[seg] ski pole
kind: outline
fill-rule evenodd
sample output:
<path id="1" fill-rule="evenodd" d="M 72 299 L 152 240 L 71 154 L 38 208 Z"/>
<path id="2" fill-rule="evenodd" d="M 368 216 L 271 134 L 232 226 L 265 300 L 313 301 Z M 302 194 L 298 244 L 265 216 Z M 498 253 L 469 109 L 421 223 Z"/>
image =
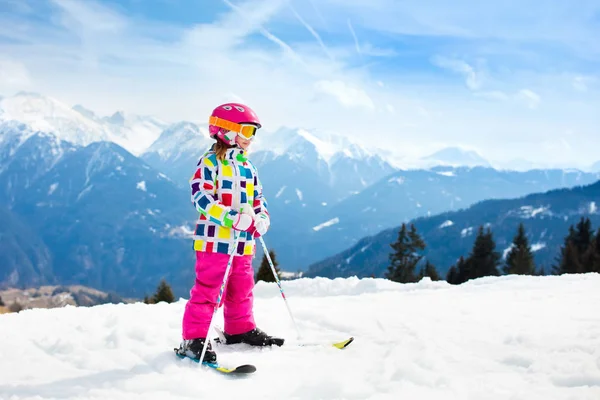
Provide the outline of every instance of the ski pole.
<path id="1" fill-rule="evenodd" d="M 298 339 L 301 339 L 301 335 L 288 303 L 286 298 L 275 268 L 274 265 L 264 241 L 263 236 L 259 237 L 259 238 L 268 261 L 272 272 L 273 273 L 281 294 L 293 323 L 297 333 Z"/>
<path id="2" fill-rule="evenodd" d="M 224 292 L 228 277 L 236 251 L 239 238 L 239 234 L 234 231 L 235 238 L 232 252 L 231 252 L 222 283 L 220 289 L 209 325 L 204 345 L 201 354 L 200 358 L 200 362 L 202 363 L 206 352 L 209 340 L 209 335 L 216 315 Z"/>

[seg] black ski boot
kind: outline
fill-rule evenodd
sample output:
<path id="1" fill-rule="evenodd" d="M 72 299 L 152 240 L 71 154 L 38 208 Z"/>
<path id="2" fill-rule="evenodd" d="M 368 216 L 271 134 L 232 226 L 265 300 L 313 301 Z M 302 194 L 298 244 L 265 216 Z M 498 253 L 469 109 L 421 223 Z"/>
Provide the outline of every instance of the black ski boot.
<path id="1" fill-rule="evenodd" d="M 177 355 L 182 357 L 186 356 L 199 362 L 206 338 L 196 338 L 198 339 L 183 340 L 179 348 L 174 349 Z M 217 355 L 212 349 L 211 344 L 209 340 L 207 347 L 204 357 L 203 362 L 216 363 L 217 359 Z"/>
<path id="2" fill-rule="evenodd" d="M 284 343 L 284 339 L 270 336 L 261 330 L 256 328 L 246 333 L 231 335 L 224 333 L 227 345 L 233 344 L 244 343 L 253 346 L 269 346 L 273 345 L 282 346 Z"/>

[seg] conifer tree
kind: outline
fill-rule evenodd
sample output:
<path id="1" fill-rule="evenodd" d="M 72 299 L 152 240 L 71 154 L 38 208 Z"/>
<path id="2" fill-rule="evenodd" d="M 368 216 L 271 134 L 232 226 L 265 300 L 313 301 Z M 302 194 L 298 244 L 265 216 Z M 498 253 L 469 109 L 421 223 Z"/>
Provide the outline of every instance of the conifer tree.
<path id="1" fill-rule="evenodd" d="M 415 282 L 417 278 L 415 274 L 415 268 L 423 256 L 417 252 L 422 251 L 426 248 L 425 243 L 418 233 L 414 225 L 411 225 L 409 232 L 405 224 L 403 223 L 399 232 L 397 241 L 391 245 L 394 252 L 390 254 L 390 265 L 386 277 L 393 281 L 404 283 Z"/>
<path id="2" fill-rule="evenodd" d="M 428 277 L 433 281 L 438 281 L 441 279 L 437 270 L 435 266 L 428 260 L 427 260 L 424 266 L 421 267 L 418 277 L 418 280 L 420 280 L 424 277 Z"/>
<path id="3" fill-rule="evenodd" d="M 473 279 L 486 276 L 498 276 L 499 274 L 498 267 L 501 257 L 499 253 L 495 251 L 496 245 L 491 231 L 489 228 L 485 232 L 483 226 L 480 226 L 477 236 L 474 243 L 472 251 L 463 268 L 464 272 L 461 276 L 461 283 Z"/>
<path id="4" fill-rule="evenodd" d="M 507 256 L 506 263 L 504 267 L 504 273 L 509 274 L 531 275 L 535 275 L 535 267 L 533 254 L 525 233 L 524 224 L 519 224 L 517 233 L 513 240 L 513 244 L 511 249 Z"/>
<path id="5" fill-rule="evenodd" d="M 0 298 L 0 307 L 4 307 L 5 305 L 4 300 L 3 302 L 1 295 Z"/>
<path id="6" fill-rule="evenodd" d="M 591 243 L 587 250 L 583 256 L 583 266 L 584 272 L 593 272 L 600 273 L 600 227 L 597 232 L 592 239 Z"/>
<path id="7" fill-rule="evenodd" d="M 584 249 L 585 253 L 591 242 L 591 237 L 588 237 L 587 230 L 592 227 L 582 218 L 575 229 L 572 224 L 569 228 L 569 232 L 565 239 L 560 251 L 560 255 L 556 262 L 558 262 L 553 268 L 553 273 L 557 275 L 580 273 L 585 272 L 583 262 L 583 254 L 580 253 L 580 249 Z M 587 241 L 588 245 L 584 245 Z"/>
<path id="8" fill-rule="evenodd" d="M 175 298 L 172 292 L 171 288 L 168 284 L 165 279 L 162 279 L 152 300 L 154 303 L 158 303 L 162 301 L 169 303 L 175 302 Z"/>
<path id="9" fill-rule="evenodd" d="M 270 282 L 276 282 L 275 276 L 274 276 L 267 258 L 265 253 L 262 259 L 260 266 L 255 278 L 255 282 L 261 281 Z M 277 274 L 278 279 L 281 279 L 281 273 L 278 267 L 278 264 L 274 250 L 270 250 L 269 253 Z"/>
<path id="10" fill-rule="evenodd" d="M 446 277 L 446 281 L 450 284 L 459 284 L 463 283 L 462 278 L 461 278 L 464 273 L 465 267 L 466 261 L 465 263 L 465 259 L 462 255 L 455 265 L 451 266 L 447 273 Z"/>
<path id="11" fill-rule="evenodd" d="M 462 255 L 457 262 L 455 269 L 455 275 L 451 277 L 452 281 L 448 280 L 449 283 L 456 284 L 462 284 L 467 280 L 467 276 L 470 274 L 469 270 L 469 266 L 467 260 Z"/>

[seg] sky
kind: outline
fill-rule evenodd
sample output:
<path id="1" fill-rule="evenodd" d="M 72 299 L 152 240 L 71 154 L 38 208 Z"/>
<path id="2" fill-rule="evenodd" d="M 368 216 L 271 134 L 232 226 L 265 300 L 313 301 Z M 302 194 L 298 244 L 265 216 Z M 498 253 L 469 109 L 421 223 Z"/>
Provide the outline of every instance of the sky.
<path id="1" fill-rule="evenodd" d="M 257 370 L 250 376 L 238 379 L 220 375 L 188 360 L 179 360 L 172 351 L 181 341 L 181 321 L 187 297 L 171 304 L 110 304 L 91 307 L 65 307 L 54 309 L 36 309 L 1 315 L 0 346 L 0 398 L 15 400 L 93 400 L 290 399 L 387 400 L 408 399 L 431 400 L 597 400 L 600 396 L 600 326 L 598 319 L 600 274 L 576 274 L 557 276 L 510 276 L 481 278 L 453 286 L 444 281 L 401 284 L 381 279 L 304 279 L 282 282 L 300 339 L 275 283 L 259 282 L 255 289 L 254 313 L 257 325 L 269 334 L 285 338 L 285 346 L 254 350 L 243 344 L 215 347 L 219 363 L 227 367 L 253 363 Z M 341 351 L 329 345 L 354 336 L 354 342 Z M 215 325 L 223 327 L 223 308 L 215 315 Z M 390 311 L 390 304 L 399 306 Z"/>
<path id="2" fill-rule="evenodd" d="M 118 110 L 157 117 L 171 122 L 186 120 L 205 122 L 214 106 L 227 101 L 243 101 L 257 112 L 267 131 L 284 126 L 338 132 L 367 145 L 375 143 L 409 157 L 424 156 L 449 145 L 477 151 L 489 160 L 509 165 L 515 160 L 558 166 L 586 167 L 600 160 L 600 114 L 600 0 L 582 0 L 574 4 L 560 0 L 534 0 L 491 2 L 470 1 L 318 0 L 3 0 L 0 4 L 0 95 L 8 96 L 20 91 L 32 91 L 52 96 L 71 105 L 80 104 L 104 116 Z"/>

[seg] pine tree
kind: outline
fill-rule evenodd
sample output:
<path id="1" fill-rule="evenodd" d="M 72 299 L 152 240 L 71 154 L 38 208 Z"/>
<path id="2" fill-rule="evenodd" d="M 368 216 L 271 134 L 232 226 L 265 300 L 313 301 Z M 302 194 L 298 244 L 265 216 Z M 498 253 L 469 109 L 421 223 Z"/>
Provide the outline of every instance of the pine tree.
<path id="1" fill-rule="evenodd" d="M 0 307 L 4 307 L 5 305 L 4 300 L 3 302 L 1 295 L 0 298 Z"/>
<path id="2" fill-rule="evenodd" d="M 437 270 L 435 266 L 428 260 L 427 260 L 425 264 L 420 270 L 418 277 L 419 282 L 422 278 L 427 277 L 428 277 L 433 281 L 438 281 L 441 279 Z"/>
<path id="3" fill-rule="evenodd" d="M 425 243 L 418 233 L 414 225 L 411 225 L 410 231 L 407 230 L 406 224 L 402 224 L 401 228 L 399 232 L 397 241 L 391 245 L 394 252 L 390 254 L 390 259 L 391 263 L 385 278 L 398 282 L 403 283 L 415 282 L 417 278 L 415 275 L 415 268 L 423 256 L 417 252 L 424 250 L 426 246 Z"/>
<path id="4" fill-rule="evenodd" d="M 449 268 L 449 269 L 446 275 L 446 281 L 450 284 L 458 284 L 458 272 L 457 267 L 454 265 Z"/>
<path id="5" fill-rule="evenodd" d="M 507 256 L 506 263 L 503 270 L 505 274 L 535 275 L 535 267 L 533 254 L 525 233 L 524 224 L 519 224 L 517 233 L 513 240 L 513 244 L 511 249 Z"/>
<path id="6" fill-rule="evenodd" d="M 270 282 L 276 282 L 275 276 L 274 276 L 272 271 L 268 260 L 266 254 L 264 254 L 260 266 L 255 278 L 255 282 L 261 281 Z M 278 279 L 281 279 L 281 273 L 278 267 L 278 264 L 274 250 L 270 250 L 269 253 L 277 274 Z"/>
<path id="7" fill-rule="evenodd" d="M 172 292 L 171 288 L 168 284 L 165 279 L 162 279 L 152 300 L 155 304 L 163 301 L 169 303 L 175 302 L 175 298 Z"/>
<path id="8" fill-rule="evenodd" d="M 498 276 L 499 274 L 498 267 L 501 257 L 499 253 L 495 251 L 495 246 L 496 247 L 491 230 L 489 228 L 485 232 L 483 226 L 480 226 L 477 236 L 474 243 L 472 251 L 465 264 L 465 273 L 462 277 L 464 282 L 469 280 L 486 276 Z"/>
<path id="9" fill-rule="evenodd" d="M 460 284 L 465 283 L 469 274 L 469 266 L 466 259 L 462 255 L 458 261 L 455 268 L 455 274 L 452 281 L 448 280 L 449 283 L 456 284 Z"/>
<path id="10" fill-rule="evenodd" d="M 600 227 L 597 232 L 592 239 L 591 243 L 586 252 L 584 253 L 582 261 L 582 267 L 585 272 L 595 272 L 600 273 Z"/>
<path id="11" fill-rule="evenodd" d="M 584 256 L 591 246 L 592 242 L 593 234 L 591 230 L 591 221 L 587 218 L 582 218 L 576 227 L 570 226 L 568 235 L 564 238 L 564 243 L 560 251 L 560 255 L 557 260 L 558 263 L 553 267 L 553 273 L 557 275 L 582 273 L 586 272 L 585 258 Z"/>

